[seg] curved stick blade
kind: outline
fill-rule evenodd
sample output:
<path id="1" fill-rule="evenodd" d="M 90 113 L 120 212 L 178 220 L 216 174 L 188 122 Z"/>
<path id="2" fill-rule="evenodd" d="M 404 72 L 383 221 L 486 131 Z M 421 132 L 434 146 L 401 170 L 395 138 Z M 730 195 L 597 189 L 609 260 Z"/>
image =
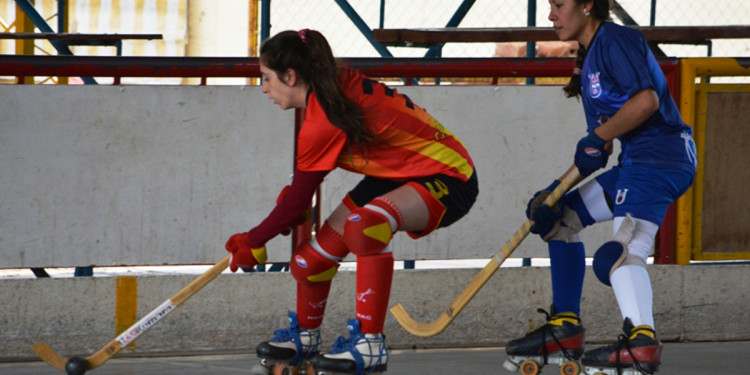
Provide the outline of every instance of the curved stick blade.
<path id="1" fill-rule="evenodd" d="M 138 335 L 132 336 L 128 342 L 122 345 L 118 340 L 120 336 L 112 340 L 104 347 L 92 355 L 85 358 L 86 370 L 91 370 L 100 366 L 119 352 L 125 346 L 136 337 L 148 329 L 160 319 L 180 305 L 224 271 L 228 266 L 231 258 L 231 254 L 227 254 L 223 259 L 199 276 L 161 305 L 152 311 L 139 321 L 125 331 L 129 331 L 135 327 L 142 324 L 143 319 L 148 320 L 155 315 L 160 316 L 149 325 L 145 325 L 140 328 Z M 42 359 L 53 367 L 64 370 L 68 359 L 59 355 L 54 351 L 44 342 L 39 342 L 32 346 L 32 350 Z"/>
<path id="2" fill-rule="evenodd" d="M 67 362 L 67 358 L 60 355 L 50 348 L 46 343 L 42 342 L 38 342 L 32 346 L 32 350 L 43 360 L 50 365 L 56 368 L 61 370 L 65 370 L 65 366 Z"/>
<path id="3" fill-rule="evenodd" d="M 407 331 L 417 336 L 424 337 L 431 337 L 443 332 L 476 294 L 527 236 L 530 232 L 531 222 L 527 219 L 480 272 L 475 277 L 443 313 L 435 320 L 429 323 L 421 323 L 412 319 L 400 303 L 392 307 L 390 311 L 399 324 Z M 547 198 L 544 203 L 551 206 L 561 198 L 564 193 L 574 185 L 580 176 L 579 171 L 574 168 Z"/>
<path id="4" fill-rule="evenodd" d="M 399 303 L 391 307 L 390 311 L 399 324 L 408 332 L 414 335 L 422 337 L 432 337 L 444 331 L 450 323 L 452 319 L 445 312 L 435 320 L 429 323 L 421 323 L 411 318 L 402 305 Z"/>
<path id="5" fill-rule="evenodd" d="M 435 320 L 429 323 L 420 323 L 411 318 L 405 310 L 400 304 L 393 306 L 390 310 L 396 319 L 403 328 L 414 335 L 422 337 L 430 337 L 438 334 L 444 331 L 458 315 L 498 268 L 504 259 L 493 258 L 474 278 L 469 284 L 441 315 Z M 508 245 L 506 243 L 505 249 Z"/>

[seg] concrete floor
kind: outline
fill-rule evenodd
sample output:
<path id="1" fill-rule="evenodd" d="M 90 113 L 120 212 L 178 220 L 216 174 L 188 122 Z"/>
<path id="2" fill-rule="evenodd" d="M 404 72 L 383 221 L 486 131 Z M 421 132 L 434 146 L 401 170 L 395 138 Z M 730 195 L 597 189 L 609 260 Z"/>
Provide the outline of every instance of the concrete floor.
<path id="1" fill-rule="evenodd" d="M 477 374 L 511 374 L 502 368 L 502 363 L 506 358 L 503 348 L 468 349 L 395 350 L 390 353 L 388 374 L 428 374 L 432 375 Z M 257 361 L 253 354 L 223 354 L 215 355 L 140 358 L 132 357 L 116 357 L 106 362 L 98 368 L 87 373 L 97 375 L 151 375 L 248 374 Z M 750 342 L 705 342 L 703 343 L 666 343 L 662 357 L 662 364 L 659 374 L 692 375 L 719 374 L 726 375 L 747 375 L 750 371 Z M 18 363 L 0 363 L 0 375 L 51 375 L 65 373 L 42 362 L 20 362 Z M 558 368 L 551 366 L 545 369 L 544 374 L 558 374 Z"/>

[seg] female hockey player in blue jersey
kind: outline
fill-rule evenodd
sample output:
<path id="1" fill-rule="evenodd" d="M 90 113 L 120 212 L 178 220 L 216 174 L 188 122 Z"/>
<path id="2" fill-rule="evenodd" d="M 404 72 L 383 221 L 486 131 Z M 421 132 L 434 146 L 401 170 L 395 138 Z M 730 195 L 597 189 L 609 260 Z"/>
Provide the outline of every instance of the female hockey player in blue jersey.
<path id="1" fill-rule="evenodd" d="M 691 128 L 685 125 L 670 94 L 663 74 L 643 36 L 635 30 L 609 22 L 609 0 L 550 0 L 549 18 L 559 38 L 564 41 L 579 41 L 579 49 L 573 76 L 564 90 L 568 97 L 577 97 L 582 100 L 588 132 L 577 144 L 572 168 L 548 187 L 536 193 L 527 206 L 527 216 L 535 222 L 531 229 L 548 243 L 553 297 L 551 312 L 547 313 L 547 324 L 523 337 L 512 341 L 505 348 L 509 358 L 504 367 L 515 370 L 522 365 L 524 373 L 534 374 L 547 362 L 576 367 L 580 357 L 586 374 L 649 374 L 658 371 L 662 346 L 654 328 L 652 291 L 646 263 L 657 232 L 669 205 L 690 188 L 696 169 L 695 149 Z M 595 252 L 593 266 L 597 279 L 612 288 L 622 315 L 624 332 L 615 344 L 584 352 L 584 331 L 580 318 L 580 305 L 585 267 L 585 251 L 578 232 L 591 224 L 613 220 L 613 240 L 604 244 Z M 620 140 L 621 150 L 616 165 L 569 193 L 553 208 L 542 202 L 566 175 L 576 167 L 583 178 L 606 166 L 615 137 Z"/>

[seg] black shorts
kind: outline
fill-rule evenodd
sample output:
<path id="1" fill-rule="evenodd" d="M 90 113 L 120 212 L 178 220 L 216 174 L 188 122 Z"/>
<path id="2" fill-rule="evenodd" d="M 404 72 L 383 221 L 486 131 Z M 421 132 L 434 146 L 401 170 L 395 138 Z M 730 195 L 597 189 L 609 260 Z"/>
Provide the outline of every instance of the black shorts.
<path id="1" fill-rule="evenodd" d="M 424 231 L 417 233 L 408 233 L 414 238 L 423 236 L 438 228 L 449 226 L 467 214 L 475 202 L 478 194 L 478 181 L 476 168 L 470 179 L 465 182 L 459 179 L 442 174 L 400 181 L 396 181 L 366 176 L 348 193 L 347 198 L 358 207 L 364 206 L 375 198 L 383 195 L 401 186 L 408 184 L 413 185 L 422 196 L 430 211 L 430 222 Z"/>

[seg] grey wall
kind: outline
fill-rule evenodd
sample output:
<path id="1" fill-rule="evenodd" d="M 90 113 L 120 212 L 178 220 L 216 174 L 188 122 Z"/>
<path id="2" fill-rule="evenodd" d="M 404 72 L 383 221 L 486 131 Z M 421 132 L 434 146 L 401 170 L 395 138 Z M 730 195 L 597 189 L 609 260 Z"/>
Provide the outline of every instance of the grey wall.
<path id="1" fill-rule="evenodd" d="M 127 349 L 120 355 L 133 354 L 176 353 L 182 354 L 230 351 L 253 351 L 257 344 L 270 338 L 274 329 L 286 326 L 286 311 L 294 309 L 295 291 L 293 278 L 287 273 L 222 274 L 137 339 L 134 350 Z M 116 277 L 80 277 L 57 279 L 0 279 L 0 327 L 0 361 L 37 358 L 29 347 L 40 340 L 63 356 L 91 355 L 117 336 L 114 324 Z M 657 331 L 665 341 L 725 341 L 750 339 L 750 326 L 741 314 L 750 304 L 750 290 L 738 286 L 745 285 L 750 265 L 694 265 L 690 266 L 649 266 L 654 292 L 654 314 Z M 391 315 L 387 316 L 385 331 L 389 346 L 395 348 L 500 346 L 544 322 L 544 316 L 536 312 L 537 307 L 548 308 L 551 298 L 549 287 L 549 269 L 544 267 L 500 268 L 444 332 L 431 338 L 418 338 L 403 330 Z M 425 323 L 436 319 L 460 293 L 477 273 L 479 269 L 452 269 L 448 270 L 408 270 L 395 272 L 390 306 L 400 302 L 415 320 Z M 586 276 L 582 305 L 582 318 L 587 331 L 587 342 L 613 341 L 621 331 L 621 317 L 611 289 L 598 282 L 589 268 Z M 355 273 L 344 270 L 335 279 L 323 327 L 324 346 L 328 347 L 340 335 L 344 335 L 346 320 L 353 317 L 355 300 Z M 138 317 L 142 317 L 189 283 L 195 275 L 138 276 Z"/>
<path id="2" fill-rule="evenodd" d="M 282 112 L 254 87 L 139 87 L 0 86 L 0 268 L 213 263 L 224 257 L 223 243 L 230 234 L 251 228 L 269 212 L 281 187 L 289 182 L 292 163 L 293 112 Z M 573 146 L 584 130 L 580 103 L 562 98 L 559 87 L 462 87 L 403 87 L 414 101 L 423 106 L 466 143 L 475 160 L 480 178 L 480 198 L 466 219 L 416 242 L 398 234 L 395 240 L 395 255 L 402 259 L 484 258 L 489 259 L 524 221 L 523 210 L 532 193 L 560 175 L 571 163 Z M 285 322 L 286 311 L 294 308 L 294 280 L 286 273 L 223 274 L 138 339 L 135 354 L 251 350 Z M 35 359 L 29 345 L 43 340 L 64 356 L 93 354 L 116 336 L 114 330 L 116 277 L 0 280 L 0 359 Z M 750 340 L 750 325 L 737 317 L 750 303 L 745 281 L 748 265 L 702 266 L 651 266 L 657 329 L 665 340 Z M 430 339 L 417 338 L 402 330 L 389 314 L 386 324 L 389 345 L 395 348 L 501 345 L 544 321 L 534 310 L 550 305 L 548 268 L 501 268 L 445 332 Z M 434 320 L 459 295 L 479 269 L 396 271 L 390 305 L 401 302 L 414 318 L 423 322 Z M 584 288 L 583 317 L 590 341 L 612 340 L 619 332 L 621 318 L 610 289 L 597 282 L 590 271 Z M 354 311 L 354 272 L 341 271 L 334 285 L 324 327 L 326 346 L 344 331 L 344 324 Z M 138 276 L 138 317 L 142 317 L 190 282 L 195 275 Z M 323 210 L 327 214 L 360 177 L 335 171 L 324 183 Z M 517 249 L 515 256 L 545 256 L 544 245 L 532 236 Z M 285 261 L 290 251 L 288 239 L 280 238 L 268 243 L 274 261 Z M 585 233 L 589 252 L 606 239 L 609 226 L 603 225 Z"/>
<path id="3" fill-rule="evenodd" d="M 254 87 L 180 86 L 1 86 L 0 91 L 0 190 L 0 268 L 214 263 L 224 256 L 223 244 L 231 234 L 246 230 L 258 223 L 272 208 L 278 191 L 291 180 L 293 139 L 293 111 L 282 111 Z M 535 191 L 546 186 L 571 164 L 574 145 L 585 129 L 579 102 L 564 99 L 558 86 L 408 87 L 401 89 L 463 140 L 475 160 L 480 181 L 480 196 L 473 210 L 460 222 L 416 242 L 401 233 L 394 240 L 397 259 L 489 258 L 523 224 L 525 203 Z M 323 189 L 323 213 L 328 214 L 361 176 L 337 171 L 328 176 Z M 268 243 L 272 261 L 288 261 L 290 241 L 281 237 Z M 546 256 L 543 244 L 536 238 L 528 238 L 513 256 Z M 585 233 L 585 240 L 596 245 L 604 241 L 609 230 L 606 224 Z"/>

